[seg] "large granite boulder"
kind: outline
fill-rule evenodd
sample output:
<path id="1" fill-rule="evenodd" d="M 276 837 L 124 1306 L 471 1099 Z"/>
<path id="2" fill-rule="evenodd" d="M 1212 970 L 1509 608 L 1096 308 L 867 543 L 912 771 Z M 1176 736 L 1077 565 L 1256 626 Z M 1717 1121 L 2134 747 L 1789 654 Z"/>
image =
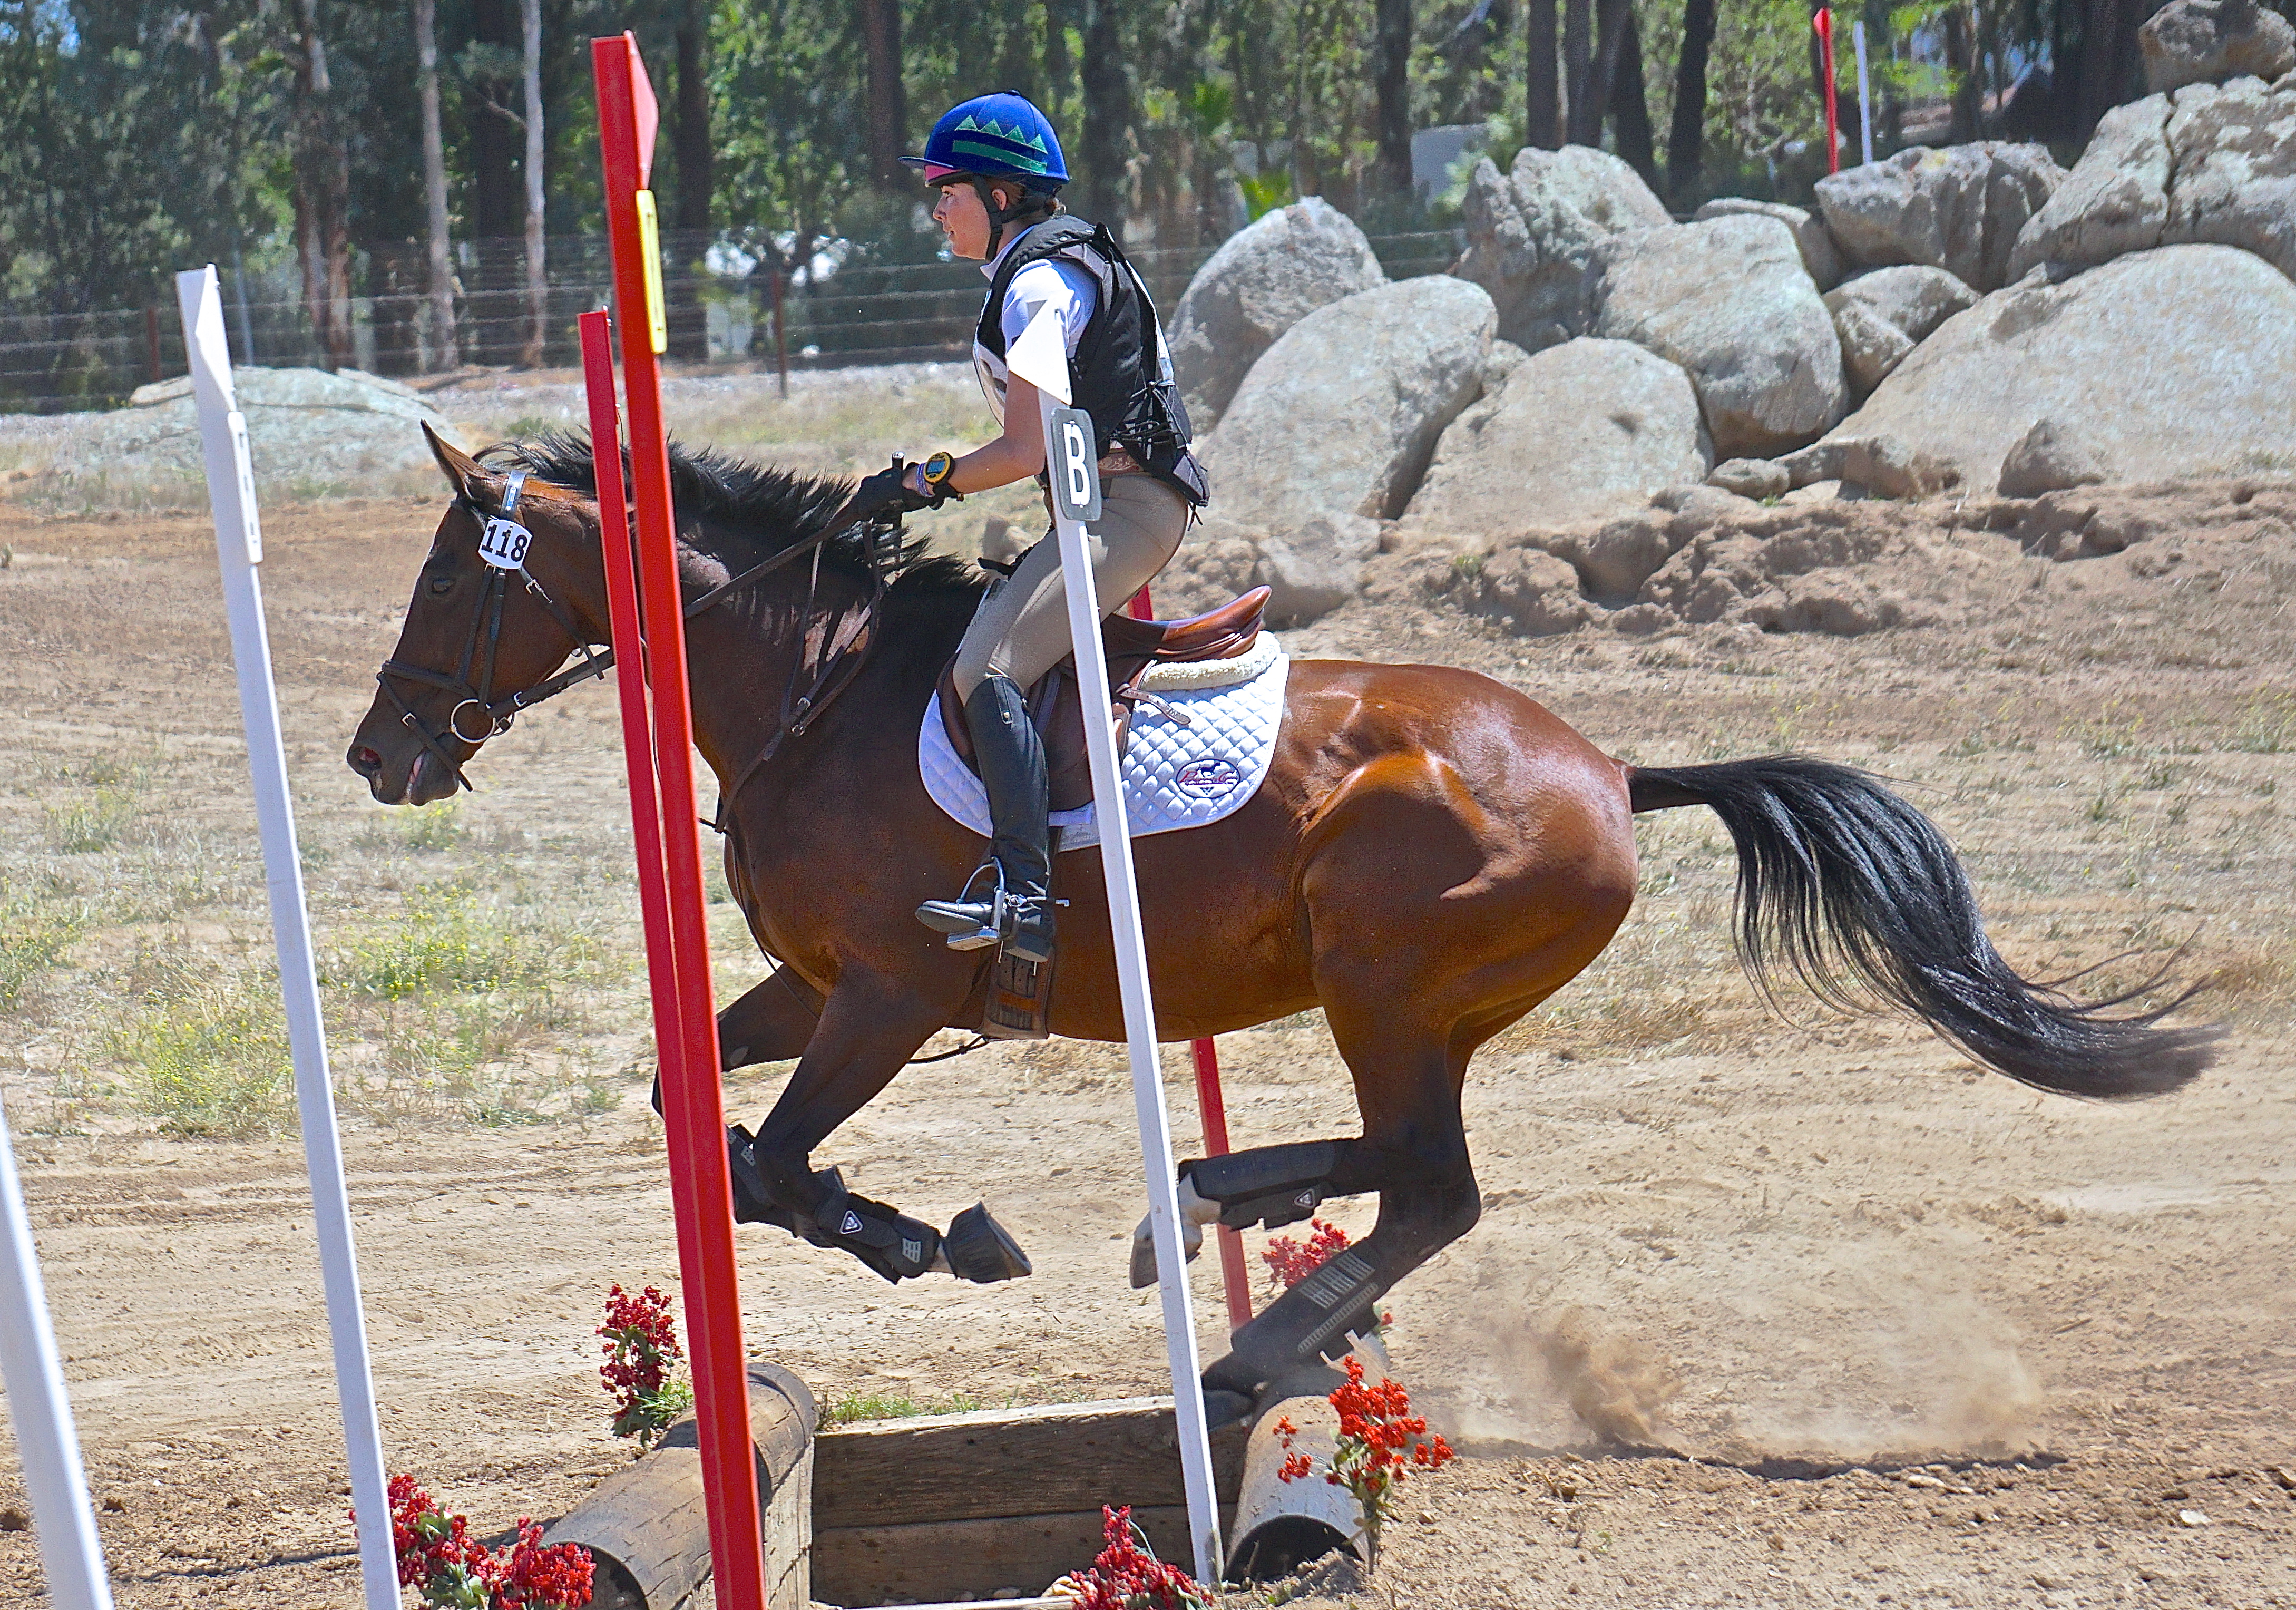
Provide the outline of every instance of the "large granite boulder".
<path id="1" fill-rule="evenodd" d="M 1847 405 L 1840 345 L 1833 319 L 1806 269 L 1794 237 L 1784 222 L 1762 216 L 1732 216 L 1615 237 L 1606 247 L 1599 334 L 1640 344 L 1686 369 L 1695 388 L 1715 452 L 1724 456 L 1767 456 L 1807 443 L 1841 418 Z"/>
<path id="2" fill-rule="evenodd" d="M 2296 69 L 2296 25 L 2251 0 L 2171 0 L 2140 28 L 2137 37 L 2148 89 L 2159 93 L 2200 83 L 2221 83 L 2236 77 L 2252 77 L 2269 81 Z"/>
<path id="3" fill-rule="evenodd" d="M 1694 390 L 1680 366 L 1630 342 L 1581 337 L 1530 356 L 1507 375 L 1501 388 L 1468 408 L 1442 435 L 1434 460 L 1405 516 L 1406 526 L 1469 535 L 1521 528 L 1528 515 L 1546 525 L 1593 519 L 1644 505 L 1659 489 L 1703 481 L 1713 460 Z"/>
<path id="4" fill-rule="evenodd" d="M 1770 217 L 1786 225 L 1793 234 L 1805 267 L 1821 292 L 1830 289 L 1843 278 L 1843 265 L 1841 255 L 1823 219 L 1800 208 L 1785 203 L 1738 197 L 1718 197 L 1702 203 L 1694 215 L 1695 222 L 1720 217 L 1751 215 Z"/>
<path id="5" fill-rule="evenodd" d="M 1310 620 L 1353 596 L 1363 564 L 1377 549 L 1382 521 L 1397 517 L 1415 491 L 1443 432 L 1479 392 L 1497 318 L 1491 300 L 1480 287 L 1444 275 L 1386 284 L 1319 308 L 1286 331 L 1253 367 L 1217 429 L 1198 444 L 1213 488 L 1211 548 L 1275 592 L 1270 607 L 1280 620 Z M 1238 543 L 1254 554 L 1249 567 L 1238 557 Z"/>
<path id="6" fill-rule="evenodd" d="M 445 439 L 463 448 L 462 436 L 426 398 L 398 382 L 350 369 L 330 374 L 315 368 L 234 367 L 235 397 L 248 423 L 251 464 L 259 489 L 292 482 L 305 489 L 397 494 L 435 481 L 434 462 L 419 427 L 427 423 Z M 166 478 L 204 478 L 204 461 L 191 381 L 187 374 L 143 387 L 133 393 L 128 407 L 89 418 L 73 472 L 127 471 Z"/>
<path id="7" fill-rule="evenodd" d="M 1866 484 L 1903 482 L 1915 493 L 1951 481 L 1980 492 L 1998 486 L 2005 460 L 2045 421 L 2051 460 L 2109 466 L 2115 481 L 2155 481 L 2296 462 L 2296 285 L 2253 254 L 2218 246 L 2175 246 L 2126 256 L 2098 269 L 2053 284 L 2039 276 L 1992 294 L 1948 320 L 1897 368 L 1857 412 L 1790 464 L 1798 484 L 1830 472 Z M 1889 460 L 1888 475 L 1850 460 Z"/>
<path id="8" fill-rule="evenodd" d="M 1824 301 L 1833 315 L 1841 341 L 1845 372 L 1858 397 L 1866 395 L 1948 317 L 1973 305 L 1978 298 L 1969 287 L 1943 269 L 1913 264 L 1866 271 L 1824 294 Z"/>
<path id="9" fill-rule="evenodd" d="M 1462 204 L 1469 246 L 1451 272 L 1487 289 L 1497 308 L 1501 337 L 1532 351 L 1590 332 L 1599 275 L 1598 248 L 1613 236 L 1669 226 L 1670 216 L 1634 169 L 1620 159 L 1598 150 L 1575 145 L 1554 151 L 1525 146 L 1505 175 L 1488 158 L 1477 164 Z"/>
<path id="10" fill-rule="evenodd" d="M 2021 228 L 2042 208 L 2066 177 L 2043 146 L 1983 142 L 1939 149 L 1915 147 L 1819 180 L 1815 189 L 1827 226 L 1849 264 L 1857 268 L 1913 263 L 1941 267 L 1980 292 L 1997 288 L 2011 277 L 2010 257 Z"/>
<path id="11" fill-rule="evenodd" d="M 2195 85 L 2120 106 L 2106 113 L 2087 149 L 2049 202 L 2028 222 L 2015 243 L 2008 271 L 2018 278 L 2044 263 L 2085 267 L 2162 245 L 2210 242 L 2243 247 L 2296 275 L 2296 81 L 2269 87 L 2253 78 L 2222 86 Z"/>
<path id="12" fill-rule="evenodd" d="M 1352 220 L 1316 196 L 1268 213 L 1227 239 L 1194 275 L 1176 308 L 1168 329 L 1176 375 L 1199 433 L 1215 425 L 1251 366 L 1284 332 L 1314 309 L 1386 283 L 1386 275 L 1366 237 Z"/>

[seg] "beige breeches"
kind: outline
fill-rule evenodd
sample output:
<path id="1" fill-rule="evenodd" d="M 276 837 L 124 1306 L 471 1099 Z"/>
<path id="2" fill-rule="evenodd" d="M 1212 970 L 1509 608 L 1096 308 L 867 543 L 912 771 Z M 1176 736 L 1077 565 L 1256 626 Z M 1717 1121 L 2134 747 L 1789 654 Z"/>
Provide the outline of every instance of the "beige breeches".
<path id="1" fill-rule="evenodd" d="M 1026 689 L 1070 653 L 1071 641 L 1058 542 L 1049 535 L 1023 555 L 1012 576 L 996 579 L 980 605 L 956 653 L 954 675 L 959 696 L 966 700 L 992 669 Z M 1097 600 L 1103 615 L 1116 613 L 1170 561 L 1186 530 L 1192 510 L 1185 498 L 1173 489 L 1144 472 L 1109 475 L 1103 483 L 1103 515 L 1087 531 Z"/>

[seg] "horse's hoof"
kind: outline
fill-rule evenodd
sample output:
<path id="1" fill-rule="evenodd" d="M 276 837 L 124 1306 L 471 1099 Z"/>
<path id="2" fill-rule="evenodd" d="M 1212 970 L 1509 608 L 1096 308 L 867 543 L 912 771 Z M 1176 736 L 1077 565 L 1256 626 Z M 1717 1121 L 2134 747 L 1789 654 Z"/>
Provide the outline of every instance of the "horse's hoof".
<path id="1" fill-rule="evenodd" d="M 992 1219 L 982 1203 L 957 1214 L 942 1238 L 942 1250 L 953 1273 L 969 1281 L 984 1285 L 1031 1275 L 1033 1267 L 1010 1235 Z"/>
<path id="2" fill-rule="evenodd" d="M 1215 1431 L 1228 1425 L 1251 1418 L 1255 1411 L 1255 1398 L 1250 1394 L 1207 1387 L 1202 1393 L 1207 1428 Z"/>

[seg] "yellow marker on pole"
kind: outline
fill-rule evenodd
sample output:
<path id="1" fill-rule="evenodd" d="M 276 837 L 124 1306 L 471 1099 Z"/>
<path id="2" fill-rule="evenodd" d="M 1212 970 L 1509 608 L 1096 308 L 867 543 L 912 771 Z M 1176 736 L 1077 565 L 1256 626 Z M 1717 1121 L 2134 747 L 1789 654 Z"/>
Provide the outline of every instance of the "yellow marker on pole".
<path id="1" fill-rule="evenodd" d="M 663 285 L 658 213 L 654 197 L 648 188 L 636 192 L 644 264 L 644 291 L 648 304 L 645 314 L 652 350 L 659 356 L 667 352 L 666 302 Z"/>

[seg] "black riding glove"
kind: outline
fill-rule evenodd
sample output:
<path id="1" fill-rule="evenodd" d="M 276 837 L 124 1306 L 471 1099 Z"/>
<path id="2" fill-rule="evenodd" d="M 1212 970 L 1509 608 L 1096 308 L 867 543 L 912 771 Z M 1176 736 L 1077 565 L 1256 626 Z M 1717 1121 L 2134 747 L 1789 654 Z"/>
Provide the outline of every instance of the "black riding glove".
<path id="1" fill-rule="evenodd" d="M 935 506 L 935 501 L 924 497 L 904 484 L 906 466 L 898 464 L 861 480 L 848 506 L 849 512 L 864 518 L 890 507 L 906 513 Z"/>

